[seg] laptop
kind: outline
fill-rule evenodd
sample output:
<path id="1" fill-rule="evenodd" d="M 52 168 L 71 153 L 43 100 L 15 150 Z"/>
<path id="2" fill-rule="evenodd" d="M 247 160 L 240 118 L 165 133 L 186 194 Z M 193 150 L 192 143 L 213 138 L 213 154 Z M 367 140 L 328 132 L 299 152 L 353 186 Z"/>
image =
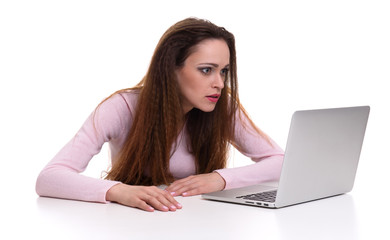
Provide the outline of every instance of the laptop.
<path id="1" fill-rule="evenodd" d="M 282 169 L 279 182 L 267 183 L 205 194 L 201 195 L 205 199 L 271 208 L 279 208 L 347 193 L 352 190 L 354 182 L 370 110 L 369 106 L 296 111 L 292 117 Z"/>

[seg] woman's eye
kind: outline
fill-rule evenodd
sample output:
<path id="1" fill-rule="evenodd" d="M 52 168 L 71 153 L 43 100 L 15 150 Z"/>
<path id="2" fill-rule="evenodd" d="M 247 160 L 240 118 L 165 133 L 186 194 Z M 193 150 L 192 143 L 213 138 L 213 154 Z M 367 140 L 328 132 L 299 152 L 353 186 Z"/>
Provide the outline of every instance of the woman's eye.
<path id="1" fill-rule="evenodd" d="M 211 68 L 210 67 L 206 67 L 204 68 L 200 68 L 200 71 L 204 74 L 209 74 L 211 72 Z"/>
<path id="2" fill-rule="evenodd" d="M 225 75 L 223 76 L 227 75 L 227 74 L 229 70 L 225 68 L 226 69 L 222 69 L 221 71 L 221 75 Z"/>

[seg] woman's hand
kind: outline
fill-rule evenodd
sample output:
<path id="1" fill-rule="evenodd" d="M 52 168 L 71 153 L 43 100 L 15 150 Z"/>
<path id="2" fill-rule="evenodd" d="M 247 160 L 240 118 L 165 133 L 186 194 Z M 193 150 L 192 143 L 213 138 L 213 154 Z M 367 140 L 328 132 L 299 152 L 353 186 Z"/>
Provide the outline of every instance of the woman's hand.
<path id="1" fill-rule="evenodd" d="M 153 212 L 155 209 L 166 212 L 167 211 L 175 211 L 182 208 L 182 207 L 172 196 L 169 192 L 158 188 L 154 186 L 149 187 L 145 186 L 134 186 L 123 184 L 117 184 L 110 188 L 106 195 L 106 200 L 116 202 L 127 206 L 139 208 L 143 210 Z"/>
<path id="2" fill-rule="evenodd" d="M 191 196 L 206 193 L 223 190 L 226 184 L 224 180 L 221 175 L 216 172 L 212 172 L 214 173 L 202 174 L 196 175 L 181 179 L 174 182 L 168 187 L 165 190 L 171 193 L 172 196 Z"/>

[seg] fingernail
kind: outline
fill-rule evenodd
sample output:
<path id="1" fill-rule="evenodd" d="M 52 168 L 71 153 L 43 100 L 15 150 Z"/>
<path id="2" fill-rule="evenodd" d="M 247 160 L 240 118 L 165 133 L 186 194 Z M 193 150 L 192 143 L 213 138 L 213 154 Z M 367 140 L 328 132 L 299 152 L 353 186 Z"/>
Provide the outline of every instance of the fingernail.
<path id="1" fill-rule="evenodd" d="M 178 206 L 176 207 L 182 208 L 182 205 L 179 203 L 175 204 Z"/>
<path id="2" fill-rule="evenodd" d="M 173 209 L 178 209 L 173 205 L 171 205 L 172 210 Z"/>
<path id="3" fill-rule="evenodd" d="M 170 193 L 173 197 L 176 193 L 174 192 L 170 192 Z"/>
<path id="4" fill-rule="evenodd" d="M 184 196 L 185 196 L 189 193 L 185 192 L 181 194 L 183 195 Z"/>
<path id="5" fill-rule="evenodd" d="M 169 210 L 169 208 L 165 206 L 162 207 L 166 210 Z"/>

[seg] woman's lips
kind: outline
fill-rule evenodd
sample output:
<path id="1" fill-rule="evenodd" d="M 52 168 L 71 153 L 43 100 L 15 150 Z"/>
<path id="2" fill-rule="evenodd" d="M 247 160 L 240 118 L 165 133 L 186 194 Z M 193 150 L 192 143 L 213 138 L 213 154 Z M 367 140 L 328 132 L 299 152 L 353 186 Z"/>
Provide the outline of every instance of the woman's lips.
<path id="1" fill-rule="evenodd" d="M 214 94 L 212 95 L 206 96 L 207 99 L 212 102 L 217 102 L 220 96 L 220 94 Z"/>

